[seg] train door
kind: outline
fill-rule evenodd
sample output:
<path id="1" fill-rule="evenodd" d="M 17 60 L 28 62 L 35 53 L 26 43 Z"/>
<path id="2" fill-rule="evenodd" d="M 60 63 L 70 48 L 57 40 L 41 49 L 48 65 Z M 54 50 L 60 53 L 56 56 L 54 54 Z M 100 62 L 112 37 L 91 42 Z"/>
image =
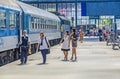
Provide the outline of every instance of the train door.
<path id="1" fill-rule="evenodd" d="M 21 33 L 20 20 L 20 13 L 17 13 L 15 19 L 16 17 L 16 29 L 18 32 L 18 43 L 20 40 Z"/>
<path id="2" fill-rule="evenodd" d="M 9 34 L 10 36 L 14 36 L 18 35 L 18 27 L 15 25 L 17 24 L 16 21 L 16 13 L 13 11 L 9 11 L 9 17 L 8 15 L 9 19 L 8 18 L 9 24 L 8 22 L 9 26 Z"/>
<path id="3" fill-rule="evenodd" d="M 20 12 L 16 11 L 9 11 L 9 22 L 8 20 L 9 24 L 8 22 L 9 26 L 9 35 L 12 37 L 9 39 L 13 41 L 11 41 L 12 43 L 10 44 L 14 46 L 12 47 L 16 50 L 11 50 L 13 58 L 13 60 L 15 60 L 19 58 L 19 53 L 18 46 L 18 42 L 20 39 Z"/>

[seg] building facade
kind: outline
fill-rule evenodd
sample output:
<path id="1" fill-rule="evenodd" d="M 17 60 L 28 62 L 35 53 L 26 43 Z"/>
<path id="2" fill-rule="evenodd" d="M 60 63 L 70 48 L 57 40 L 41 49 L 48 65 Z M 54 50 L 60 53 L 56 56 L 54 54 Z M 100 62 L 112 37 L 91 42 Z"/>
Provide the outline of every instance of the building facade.
<path id="1" fill-rule="evenodd" d="M 53 12 L 57 12 L 65 16 L 66 17 L 72 22 L 73 19 L 73 26 L 79 26 L 94 25 L 98 27 L 106 26 L 109 25 L 107 26 L 112 26 L 113 23 L 117 23 L 118 27 L 120 27 L 120 8 L 117 7 L 120 7 L 120 1 L 118 0 L 19 0 L 21 1 L 36 7 L 43 9 L 47 11 Z"/>

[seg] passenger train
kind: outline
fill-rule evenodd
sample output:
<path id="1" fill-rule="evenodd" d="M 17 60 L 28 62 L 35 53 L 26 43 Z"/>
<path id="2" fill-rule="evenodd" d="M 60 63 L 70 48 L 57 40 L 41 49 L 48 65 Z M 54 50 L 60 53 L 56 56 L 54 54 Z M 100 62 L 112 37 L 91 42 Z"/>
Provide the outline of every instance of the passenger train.
<path id="1" fill-rule="evenodd" d="M 22 32 L 24 29 L 27 30 L 28 35 L 30 38 L 32 49 L 31 49 L 33 53 L 35 52 L 37 41 L 38 43 L 39 34 L 40 32 L 44 32 L 46 36 L 47 36 L 49 40 L 51 45 L 57 44 L 59 41 L 61 37 L 61 35 L 60 26 L 61 28 L 63 24 L 61 22 L 63 21 L 59 17 L 54 14 L 51 13 L 34 7 L 23 3 L 16 0 L 0 0 L 0 66 L 1 66 L 5 64 L 9 63 L 15 60 L 19 59 L 19 53 L 18 42 L 21 40 Z M 69 30 L 70 29 L 70 25 L 68 24 L 67 28 L 65 28 L 65 30 Z"/>

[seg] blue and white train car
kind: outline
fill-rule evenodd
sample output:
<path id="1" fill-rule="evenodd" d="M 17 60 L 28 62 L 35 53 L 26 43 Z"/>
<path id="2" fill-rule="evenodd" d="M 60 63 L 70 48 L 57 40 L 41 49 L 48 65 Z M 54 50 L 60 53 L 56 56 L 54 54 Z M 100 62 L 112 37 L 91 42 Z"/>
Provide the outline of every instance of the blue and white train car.
<path id="1" fill-rule="evenodd" d="M 45 11 L 41 9 L 36 8 L 32 6 L 25 4 L 21 2 L 18 2 L 17 0 L 18 5 L 19 4 L 23 11 L 22 12 L 22 29 L 26 29 L 28 32 L 31 42 L 33 51 L 34 52 L 36 48 L 36 43 L 39 41 L 37 41 L 39 37 L 39 33 L 42 32 L 44 32 L 46 36 L 47 36 L 50 41 L 51 46 L 52 45 L 57 44 L 60 38 L 61 38 L 60 27 L 60 21 L 59 17 L 49 12 Z"/>
<path id="2" fill-rule="evenodd" d="M 61 36 L 63 37 L 64 36 L 64 32 L 67 31 L 69 31 L 69 35 L 71 31 L 70 32 L 71 29 L 70 20 L 63 16 L 59 16 L 60 20 L 61 32 Z"/>
<path id="3" fill-rule="evenodd" d="M 16 46 L 18 42 L 18 38 L 19 30 L 18 32 L 19 26 L 19 15 L 21 11 L 21 10 L 17 4 L 16 5 L 15 1 L 9 0 L 0 0 L 0 65 L 2 65 L 10 62 L 19 57 L 15 56 L 17 52 L 16 47 Z"/>
<path id="4" fill-rule="evenodd" d="M 55 15 L 46 11 L 39 9 L 23 3 L 15 0 L 0 0 L 0 65 L 3 65 L 13 61 L 19 58 L 19 54 L 18 47 L 17 45 L 19 41 L 21 36 L 22 36 L 22 32 L 25 28 L 26 29 L 30 38 L 32 46 L 32 51 L 34 52 L 36 48 L 36 44 L 39 37 L 39 33 L 42 32 L 46 33 L 45 34 L 49 39 L 51 44 L 57 43 L 61 37 L 60 28 L 60 19 Z"/>

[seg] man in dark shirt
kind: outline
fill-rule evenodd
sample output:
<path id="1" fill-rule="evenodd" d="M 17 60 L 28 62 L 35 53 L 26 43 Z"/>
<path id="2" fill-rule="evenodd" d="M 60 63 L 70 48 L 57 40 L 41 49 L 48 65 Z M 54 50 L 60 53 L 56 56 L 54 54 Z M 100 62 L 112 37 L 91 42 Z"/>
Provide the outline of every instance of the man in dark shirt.
<path id="1" fill-rule="evenodd" d="M 21 52 L 20 55 L 21 53 L 20 59 L 21 57 L 21 65 L 28 63 L 27 62 L 28 51 L 30 47 L 30 40 L 28 36 L 27 35 L 27 31 L 25 29 L 23 32 L 23 37 L 22 35 L 21 42 L 19 44 L 21 48 Z"/>

